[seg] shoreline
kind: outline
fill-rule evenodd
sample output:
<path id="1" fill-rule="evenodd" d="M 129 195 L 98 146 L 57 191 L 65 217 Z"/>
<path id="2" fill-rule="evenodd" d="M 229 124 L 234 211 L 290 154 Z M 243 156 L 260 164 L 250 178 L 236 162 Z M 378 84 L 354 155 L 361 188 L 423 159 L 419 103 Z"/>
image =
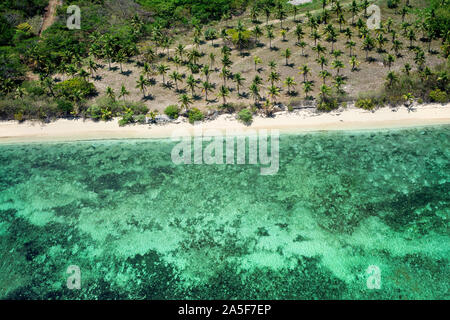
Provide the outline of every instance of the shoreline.
<path id="1" fill-rule="evenodd" d="M 297 110 L 293 112 L 279 112 L 272 118 L 255 116 L 251 125 L 247 126 L 236 120 L 234 114 L 219 115 L 216 119 L 205 121 L 200 125 L 190 125 L 185 118 L 167 124 L 149 125 L 132 125 L 120 127 L 116 119 L 107 122 L 78 119 L 74 120 L 62 119 L 46 124 L 36 121 L 26 121 L 20 124 L 16 121 L 0 121 L 0 144 L 40 142 L 64 142 L 88 140 L 143 139 L 156 139 L 171 138 L 175 131 L 184 131 L 183 135 L 193 135 L 195 130 L 201 128 L 205 131 L 212 130 L 218 130 L 222 135 L 227 130 L 243 134 L 252 130 L 266 129 L 271 130 L 278 130 L 282 133 L 292 134 L 310 132 L 396 129 L 450 124 L 450 104 L 443 105 L 437 104 L 428 104 L 415 107 L 410 113 L 404 106 L 394 109 L 387 107 L 381 108 L 373 112 L 351 107 L 328 113 L 320 113 L 310 110 Z"/>

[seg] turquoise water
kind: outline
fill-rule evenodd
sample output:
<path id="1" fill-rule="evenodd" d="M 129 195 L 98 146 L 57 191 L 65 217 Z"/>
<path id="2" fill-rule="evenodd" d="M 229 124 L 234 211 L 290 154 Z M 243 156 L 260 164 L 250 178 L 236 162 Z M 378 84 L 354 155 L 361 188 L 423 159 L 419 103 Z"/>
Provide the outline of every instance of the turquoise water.
<path id="1" fill-rule="evenodd" d="M 0 298 L 13 299 L 449 299 L 449 248 L 448 218 L 450 211 L 450 126 L 371 132 L 343 132 L 285 135 L 280 137 L 280 168 L 277 175 L 262 176 L 258 167 L 249 165 L 173 165 L 170 155 L 174 143 L 168 140 L 140 140 L 0 145 Z M 81 290 L 67 289 L 67 267 L 77 265 L 81 271 Z M 379 289 L 369 289 L 367 269 L 370 265 L 378 267 Z"/>

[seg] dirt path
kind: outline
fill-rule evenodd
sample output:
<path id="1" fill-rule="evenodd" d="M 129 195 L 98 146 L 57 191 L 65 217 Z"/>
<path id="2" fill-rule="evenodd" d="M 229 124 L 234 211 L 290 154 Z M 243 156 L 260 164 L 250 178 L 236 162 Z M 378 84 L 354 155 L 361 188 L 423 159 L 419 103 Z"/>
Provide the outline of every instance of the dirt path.
<path id="1" fill-rule="evenodd" d="M 46 13 L 44 14 L 43 21 L 39 35 L 40 35 L 54 23 L 56 19 L 56 15 L 57 7 L 58 6 L 62 5 L 62 0 L 50 0 L 48 5 L 46 9 Z"/>

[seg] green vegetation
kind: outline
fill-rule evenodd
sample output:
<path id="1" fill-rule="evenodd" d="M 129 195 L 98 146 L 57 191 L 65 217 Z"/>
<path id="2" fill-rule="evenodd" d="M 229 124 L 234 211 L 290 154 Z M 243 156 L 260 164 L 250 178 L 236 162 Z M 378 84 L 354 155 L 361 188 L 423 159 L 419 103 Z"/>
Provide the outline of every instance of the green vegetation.
<path id="1" fill-rule="evenodd" d="M 172 119 L 177 119 L 179 116 L 180 110 L 178 106 L 176 105 L 171 105 L 165 108 L 164 113 Z"/>
<path id="2" fill-rule="evenodd" d="M 189 121 L 192 125 L 193 124 L 198 121 L 203 121 L 205 117 L 204 113 L 198 109 L 196 108 L 192 108 L 194 109 L 189 110 L 188 115 Z"/>
<path id="3" fill-rule="evenodd" d="M 253 117 L 252 112 L 248 109 L 242 109 L 238 114 L 238 119 L 245 124 L 251 124 Z"/>
<path id="4" fill-rule="evenodd" d="M 297 7 L 280 0 L 176 0 L 66 1 L 58 8 L 54 23 L 46 30 L 40 30 L 40 22 L 48 0 L 8 1 L 0 3 L 0 96 L 2 100 L 0 115 L 2 119 L 52 119 L 56 117 L 89 117 L 106 120 L 118 116 L 123 118 L 121 123 L 144 122 L 143 113 L 127 112 L 128 99 L 149 106 L 153 100 L 157 110 L 174 119 L 181 114 L 174 106 L 178 104 L 184 115 L 199 114 L 189 110 L 194 106 L 201 112 L 209 108 L 221 112 L 238 112 L 245 108 L 270 117 L 283 105 L 314 103 L 319 111 L 330 111 L 361 97 L 362 74 L 368 72 L 376 75 L 369 85 L 374 91 L 367 93 L 376 105 L 396 105 L 405 103 L 404 95 L 411 94 L 416 101 L 446 103 L 450 94 L 447 60 L 450 52 L 450 3 L 446 0 L 391 0 L 379 3 L 383 11 L 383 20 L 379 29 L 370 31 L 363 16 L 369 2 L 360 0 L 317 1 Z M 80 6 L 83 16 L 81 30 L 68 30 L 66 26 L 66 8 L 73 3 Z M 111 105 L 101 107 L 95 98 L 107 98 Z M 169 106 L 167 113 L 161 106 Z"/>

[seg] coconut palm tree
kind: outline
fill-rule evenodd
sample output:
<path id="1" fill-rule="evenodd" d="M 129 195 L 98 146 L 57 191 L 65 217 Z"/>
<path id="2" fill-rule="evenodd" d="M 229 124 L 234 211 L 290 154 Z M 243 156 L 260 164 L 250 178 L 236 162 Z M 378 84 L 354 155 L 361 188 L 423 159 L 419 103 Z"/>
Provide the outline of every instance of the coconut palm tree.
<path id="1" fill-rule="evenodd" d="M 334 87 L 335 87 L 338 94 L 344 95 L 345 93 L 345 92 L 342 88 L 343 85 L 345 85 L 345 81 L 343 77 L 341 76 L 336 76 L 334 80 Z"/>
<path id="2" fill-rule="evenodd" d="M 280 88 L 274 85 L 271 85 L 268 89 L 268 96 L 271 98 L 272 102 L 272 106 L 273 104 L 274 106 L 276 97 L 278 97 L 280 93 Z"/>
<path id="3" fill-rule="evenodd" d="M 297 43 L 300 43 L 304 35 L 304 32 L 302 26 L 299 24 L 296 25 L 295 33 L 297 37 Z"/>
<path id="4" fill-rule="evenodd" d="M 283 51 L 282 55 L 285 59 L 285 65 L 287 66 L 289 65 L 288 61 L 291 56 L 292 56 L 292 52 L 291 49 L 287 48 L 286 48 L 284 52 Z"/>
<path id="5" fill-rule="evenodd" d="M 349 41 L 346 43 L 346 47 L 349 48 L 350 52 L 349 53 L 349 57 L 352 57 L 353 56 L 352 53 L 353 48 L 357 45 L 356 44 L 354 41 Z"/>
<path id="6" fill-rule="evenodd" d="M 255 104 L 257 103 L 257 102 L 260 98 L 259 86 L 257 84 L 253 82 L 249 88 L 251 94 L 254 100 Z"/>
<path id="7" fill-rule="evenodd" d="M 146 61 L 143 66 L 143 69 L 142 73 L 147 79 L 148 81 L 149 79 L 149 77 L 152 73 L 152 71 L 150 66 Z"/>
<path id="8" fill-rule="evenodd" d="M 390 72 L 392 64 L 395 62 L 395 57 L 393 55 L 389 54 L 387 54 L 384 61 L 385 61 L 385 62 L 388 66 Z"/>
<path id="9" fill-rule="evenodd" d="M 393 84 L 397 82 L 398 82 L 398 78 L 396 74 L 395 73 L 395 72 L 390 71 L 387 76 L 386 81 L 387 79 L 387 84 L 388 88 L 392 88 Z"/>
<path id="10" fill-rule="evenodd" d="M 162 75 L 163 79 L 163 85 L 167 84 L 165 82 L 165 76 L 170 69 L 167 65 L 163 64 L 160 64 L 157 68 L 159 75 Z"/>
<path id="11" fill-rule="evenodd" d="M 308 97 L 308 93 L 312 91 L 313 90 L 313 86 L 314 86 L 313 82 L 309 81 L 303 83 L 303 89 L 305 93 L 305 99 L 309 98 Z"/>
<path id="12" fill-rule="evenodd" d="M 186 80 L 187 87 L 189 87 L 191 91 L 193 97 L 194 95 L 195 97 L 195 89 L 197 86 L 197 81 L 192 74 L 188 76 Z"/>
<path id="13" fill-rule="evenodd" d="M 217 96 L 223 100 L 223 105 L 226 105 L 227 103 L 227 101 L 226 100 L 229 95 L 229 90 L 226 86 L 222 85 L 220 88 L 218 93 Z"/>
<path id="14" fill-rule="evenodd" d="M 268 28 L 267 31 L 267 37 L 269 40 L 269 45 L 270 49 L 274 49 L 272 47 L 272 41 L 275 37 L 273 32 L 272 29 Z"/>
<path id="15" fill-rule="evenodd" d="M 252 31 L 253 34 L 255 38 L 256 43 L 259 44 L 259 39 L 263 34 L 262 30 L 261 29 L 257 24 Z"/>
<path id="16" fill-rule="evenodd" d="M 223 86 L 224 86 L 228 85 L 226 84 L 226 80 L 229 78 L 231 73 L 227 67 L 223 67 L 220 73 L 221 78 L 222 76 L 223 82 Z"/>
<path id="17" fill-rule="evenodd" d="M 182 94 L 181 96 L 180 94 L 179 100 L 178 100 L 181 106 L 184 110 L 186 112 L 188 111 L 190 106 L 193 102 L 192 98 L 190 97 L 186 94 Z"/>
<path id="18" fill-rule="evenodd" d="M 325 101 L 330 93 L 331 92 L 331 88 L 326 85 L 322 85 L 319 90 L 320 101 Z"/>
<path id="19" fill-rule="evenodd" d="M 321 37 L 320 33 L 316 30 L 315 30 L 311 33 L 310 37 L 314 40 L 314 46 L 318 45 L 317 44 L 317 41 L 321 39 Z"/>
<path id="20" fill-rule="evenodd" d="M 125 101 L 125 96 L 129 95 L 130 93 L 131 92 L 127 91 L 126 86 L 125 88 L 124 84 L 122 84 L 121 89 L 119 94 L 119 98 L 123 98 L 124 103 Z"/>
<path id="21" fill-rule="evenodd" d="M 94 58 L 90 57 L 89 58 L 87 61 L 87 66 L 92 77 L 94 77 L 96 71 L 98 70 L 99 66 L 93 59 Z"/>
<path id="22" fill-rule="evenodd" d="M 405 100 L 404 104 L 408 111 L 409 112 L 411 112 L 411 108 L 413 104 L 415 98 L 412 93 L 408 93 L 404 95 L 403 94 L 403 99 Z"/>
<path id="23" fill-rule="evenodd" d="M 371 36 L 369 35 L 364 39 L 362 48 L 366 53 L 366 62 L 368 59 L 368 52 L 372 51 L 374 47 L 374 42 L 373 38 L 369 37 Z"/>
<path id="24" fill-rule="evenodd" d="M 328 65 L 328 60 L 324 57 L 326 56 L 321 55 L 323 56 L 320 56 L 320 58 L 316 59 L 316 62 L 321 66 L 321 70 L 322 70 L 325 68 L 323 67 Z"/>
<path id="25" fill-rule="evenodd" d="M 404 66 L 403 71 L 408 77 L 410 74 L 410 70 L 411 72 L 412 68 L 409 63 L 406 63 Z"/>
<path id="26" fill-rule="evenodd" d="M 291 93 L 291 88 L 297 85 L 297 83 L 296 83 L 294 78 L 289 76 L 285 79 L 284 84 L 288 89 L 287 91 L 288 95 L 291 95 L 292 91 Z"/>
<path id="27" fill-rule="evenodd" d="M 211 68 L 213 68 L 216 60 L 216 57 L 214 53 L 210 53 L 209 58 Z"/>
<path id="28" fill-rule="evenodd" d="M 273 87 L 274 83 L 280 81 L 280 74 L 278 72 L 272 71 L 269 76 L 269 79 L 268 79 Z"/>
<path id="29" fill-rule="evenodd" d="M 184 56 L 184 55 L 186 52 L 185 46 L 181 44 L 178 44 L 177 48 L 176 46 L 176 53 L 181 59 L 182 61 Z"/>
<path id="30" fill-rule="evenodd" d="M 353 0 L 351 6 L 349 10 L 351 12 L 352 16 L 352 20 L 351 24 L 354 25 L 355 25 L 354 19 L 355 17 L 358 13 L 360 9 L 359 5 L 357 4 L 356 0 Z"/>
<path id="31" fill-rule="evenodd" d="M 242 74 L 240 73 L 235 73 L 233 79 L 234 83 L 235 82 L 238 95 L 239 97 L 240 95 L 240 88 L 246 79 L 242 77 Z"/>
<path id="32" fill-rule="evenodd" d="M 262 59 L 260 57 L 256 56 L 253 57 L 254 63 L 255 71 L 257 71 L 257 65 L 262 63 Z"/>
<path id="33" fill-rule="evenodd" d="M 407 37 L 410 41 L 410 48 L 413 48 L 413 41 L 416 41 L 416 36 L 415 32 L 412 28 L 408 30 Z"/>
<path id="34" fill-rule="evenodd" d="M 403 48 L 403 44 L 402 42 L 398 40 L 394 40 L 393 43 L 392 51 L 393 49 L 397 57 L 399 56 L 399 51 Z"/>
<path id="35" fill-rule="evenodd" d="M 115 101 L 115 95 L 114 90 L 110 87 L 108 86 L 106 89 L 106 95 L 111 99 L 109 100 Z"/>
<path id="36" fill-rule="evenodd" d="M 307 82 L 307 77 L 311 70 L 310 69 L 308 66 L 309 65 L 304 64 L 303 66 L 298 68 L 300 71 L 299 73 L 303 75 L 304 79 L 303 83 L 304 82 Z"/>
<path id="37" fill-rule="evenodd" d="M 205 95 L 205 101 L 208 101 L 208 92 L 212 91 L 213 87 L 212 84 L 207 81 L 203 81 L 201 86 L 202 90 L 202 91 Z"/>
<path id="38" fill-rule="evenodd" d="M 326 84 L 326 79 L 330 77 L 331 77 L 331 73 L 326 70 L 324 70 L 320 72 L 319 75 L 322 79 L 323 80 L 323 84 Z"/>
<path id="39" fill-rule="evenodd" d="M 302 53 L 301 51 L 302 56 L 305 56 L 304 51 L 304 49 L 307 45 L 307 43 L 303 41 L 301 41 L 296 45 L 298 46 L 302 49 Z"/>
<path id="40" fill-rule="evenodd" d="M 352 67 L 351 70 L 352 72 L 356 71 L 357 68 L 360 63 L 357 59 L 356 56 L 352 56 L 349 62 Z"/>
<path id="41" fill-rule="evenodd" d="M 176 88 L 176 92 L 179 92 L 178 83 L 179 80 L 181 82 L 183 78 L 181 74 L 179 72 L 175 71 L 174 71 L 168 76 L 175 82 Z"/>
<path id="42" fill-rule="evenodd" d="M 318 44 L 312 48 L 312 50 L 317 52 L 317 58 L 319 58 L 320 54 L 322 54 L 326 52 L 326 47 L 322 46 L 320 43 Z"/>
<path id="43" fill-rule="evenodd" d="M 147 81 L 142 74 L 140 77 L 137 81 L 136 89 L 137 88 L 139 88 L 145 98 L 146 95 L 145 92 L 146 85 L 147 87 Z"/>
<path id="44" fill-rule="evenodd" d="M 123 64 L 127 59 L 123 51 L 124 50 L 119 50 L 116 55 L 115 58 L 115 60 L 119 63 L 120 67 L 121 73 L 123 73 Z"/>
<path id="45" fill-rule="evenodd" d="M 286 29 L 282 29 L 280 32 L 281 37 L 282 35 L 283 41 L 284 43 L 286 40 L 287 31 Z"/>
<path id="46" fill-rule="evenodd" d="M 202 73 L 205 77 L 205 81 L 209 81 L 209 77 L 210 77 L 211 70 L 209 65 L 205 64 L 202 69 Z"/>
<path id="47" fill-rule="evenodd" d="M 341 69 L 345 68 L 345 66 L 342 61 L 338 60 L 334 60 L 332 63 L 332 67 L 337 70 L 336 76 L 339 76 L 340 72 Z"/>

